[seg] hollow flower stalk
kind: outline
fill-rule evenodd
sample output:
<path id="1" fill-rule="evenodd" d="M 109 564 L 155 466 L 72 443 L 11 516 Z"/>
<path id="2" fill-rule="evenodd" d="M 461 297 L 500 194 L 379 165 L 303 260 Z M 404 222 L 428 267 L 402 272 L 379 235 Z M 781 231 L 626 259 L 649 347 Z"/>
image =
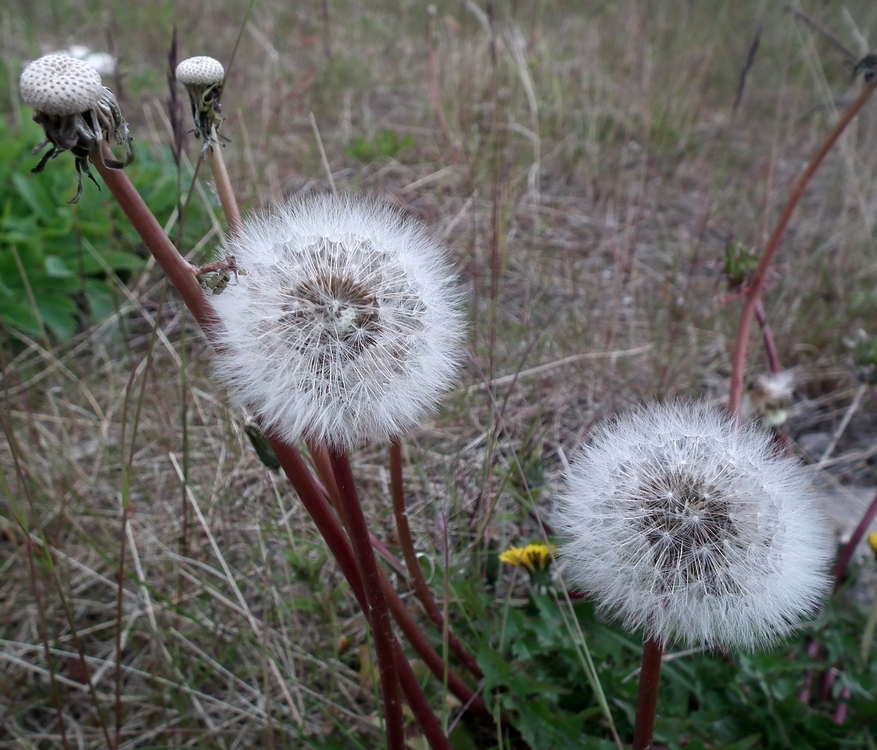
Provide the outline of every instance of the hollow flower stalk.
<path id="1" fill-rule="evenodd" d="M 464 328 L 451 269 L 440 246 L 420 226 L 391 209 L 369 200 L 323 196 L 277 206 L 270 214 L 248 218 L 228 246 L 240 274 L 214 301 L 225 328 L 217 370 L 237 401 L 260 417 L 264 425 L 287 440 L 310 439 L 345 448 L 364 440 L 382 440 L 401 434 L 422 419 L 455 378 L 461 353 Z"/>
<path id="2" fill-rule="evenodd" d="M 752 647 L 779 639 L 816 608 L 830 588 L 826 570 L 830 555 L 829 535 L 809 489 L 808 476 L 794 459 L 777 456 L 767 435 L 753 427 L 738 427 L 730 418 L 706 406 L 680 403 L 642 408 L 598 427 L 589 445 L 580 449 L 572 462 L 557 509 L 558 530 L 569 539 L 561 553 L 569 562 L 569 573 L 607 609 L 629 628 L 643 628 L 647 638 L 662 643 L 675 639 L 689 645 Z"/>

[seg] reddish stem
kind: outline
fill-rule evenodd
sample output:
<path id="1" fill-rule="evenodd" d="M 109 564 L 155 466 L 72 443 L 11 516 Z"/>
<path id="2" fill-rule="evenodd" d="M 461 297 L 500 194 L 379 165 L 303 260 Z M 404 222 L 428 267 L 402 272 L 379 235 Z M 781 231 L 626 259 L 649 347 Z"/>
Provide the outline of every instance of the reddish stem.
<path id="1" fill-rule="evenodd" d="M 218 317 L 195 277 L 195 269 L 180 255 L 124 172 L 106 167 L 97 155 L 91 155 L 91 161 L 127 217 L 187 306 L 211 342 L 216 343 L 212 332 L 221 325 Z"/>
<path id="2" fill-rule="evenodd" d="M 771 328 L 767 322 L 766 315 L 762 304 L 759 299 L 756 305 L 755 310 L 755 317 L 762 329 L 763 340 L 769 368 L 772 374 L 776 374 L 780 372 L 781 368 L 775 343 L 772 334 Z"/>
<path id="3" fill-rule="evenodd" d="M 384 704 L 388 750 L 405 750 L 404 728 L 398 670 L 395 657 L 395 636 L 392 629 L 392 621 L 383 588 L 381 574 L 371 543 L 369 532 L 356 489 L 351 467 L 346 452 L 342 449 L 329 447 L 329 453 L 341 501 L 348 526 L 348 531 L 358 566 L 367 604 L 366 613 L 372 631 L 375 653 L 379 668 Z"/>
<path id="4" fill-rule="evenodd" d="M 632 750 L 649 750 L 652 746 L 656 714 L 662 655 L 663 655 L 663 644 L 654 638 L 648 637 L 644 644 L 639 686 L 633 743 Z"/>
<path id="5" fill-rule="evenodd" d="M 404 559 L 416 593 L 427 613 L 440 631 L 445 632 L 445 620 L 424 577 L 416 552 L 408 520 L 404 490 L 402 449 L 400 440 L 394 439 L 390 445 L 390 471 L 392 500 L 398 535 Z M 480 679 L 484 676 L 475 658 L 448 627 L 447 634 L 449 648 L 476 678 Z"/>
<path id="6" fill-rule="evenodd" d="M 448 666 L 434 648 L 405 606 L 397 592 L 379 567 L 385 596 L 392 614 L 405 636 L 426 665 L 438 680 L 443 683 L 447 679 L 447 687 L 464 705 L 492 721 L 492 716 L 482 698 L 465 684 Z M 327 467 L 322 465 L 321 454 L 328 461 L 328 453 L 323 445 L 312 444 L 309 448 L 317 466 L 322 466 L 321 475 L 328 469 L 328 476 L 324 477 L 325 484 L 337 493 L 337 486 L 331 470 L 331 464 Z M 349 527 L 343 506 L 337 498 L 334 505 L 343 525 Z M 373 546 L 376 540 L 372 538 Z"/>
<path id="7" fill-rule="evenodd" d="M 195 279 L 194 270 L 177 251 L 127 177 L 123 172 L 106 168 L 98 157 L 92 162 L 131 223 L 174 286 L 210 341 L 216 346 L 217 340 L 215 333 L 221 324 L 210 302 Z M 268 439 L 283 468 L 336 560 L 364 612 L 368 612 L 368 604 L 352 549 L 326 500 L 322 489 L 311 474 L 297 449 L 269 435 Z M 394 661 L 398 663 L 398 678 L 421 728 L 434 750 L 450 750 L 450 745 L 428 704 L 418 682 L 399 645 L 392 640 Z M 404 738 L 396 739 L 402 730 L 394 731 L 393 743 L 389 741 L 390 718 L 388 710 L 388 747 L 404 748 Z M 397 698 L 398 719 L 401 723 L 401 703 Z M 394 691 L 398 697 L 399 686 L 394 679 Z"/>
<path id="8" fill-rule="evenodd" d="M 405 636 L 438 680 L 443 682 L 447 679 L 447 687 L 463 704 L 487 719 L 492 720 L 492 715 L 481 697 L 465 684 L 449 667 L 432 646 L 390 583 L 382 573 L 384 590 L 392 614 Z"/>
<path id="9" fill-rule="evenodd" d="M 834 577 L 833 594 L 836 594 L 840 587 L 847 567 L 856 548 L 877 515 L 877 495 L 876 493 L 867 510 L 860 520 L 853 533 L 845 545 L 834 569 Z"/>
<path id="10" fill-rule="evenodd" d="M 443 683 L 447 679 L 448 688 L 464 705 L 492 721 L 493 717 L 481 697 L 476 693 L 451 670 L 429 641 L 406 607 L 398 593 L 379 566 L 384 593 L 392 614 L 408 641 L 439 682 Z M 348 527 L 347 518 L 338 495 L 338 488 L 326 448 L 322 445 L 312 444 L 310 448 L 312 458 L 327 488 L 332 488 L 328 493 L 331 498 L 334 491 L 333 503 L 343 526 Z M 373 547 L 376 540 L 372 537 Z"/>
<path id="11" fill-rule="evenodd" d="M 346 529 L 348 525 L 344 516 L 344 509 L 341 503 L 338 490 L 327 449 L 323 443 L 308 440 L 307 446 L 311 456 L 313 464 L 327 492 L 329 499 Z M 405 577 L 407 574 L 400 560 L 394 555 L 389 550 L 377 537 L 370 533 L 371 544 L 374 548 L 398 574 Z"/>
<path id="12" fill-rule="evenodd" d="M 347 581 L 363 612 L 367 612 L 368 604 L 352 547 L 333 512 L 322 487 L 317 483 L 297 449 L 271 435 L 266 436 L 282 467 L 295 488 L 305 508 L 315 523 Z M 435 750 L 450 750 L 450 744 L 432 711 L 414 674 L 400 646 L 394 640 L 395 658 L 402 687 L 414 714 L 430 745 Z"/>
<path id="13" fill-rule="evenodd" d="M 741 315 L 733 352 L 729 402 L 729 413 L 739 417 L 742 399 L 746 359 L 749 337 L 756 306 L 767 273 L 779 247 L 780 242 L 791 218 L 810 180 L 817 170 L 824 158 L 850 122 L 877 87 L 877 81 L 865 86 L 857 98 L 840 119 L 825 141 L 814 155 L 804 172 L 795 183 L 788 200 L 762 254 L 758 267 L 749 282 L 749 287 Z"/>
<path id="14" fill-rule="evenodd" d="M 849 708 L 846 702 L 851 696 L 851 690 L 848 686 L 841 689 L 839 697 L 840 699 L 836 705 L 832 718 L 833 722 L 837 725 L 843 725 L 846 721 L 849 712 Z"/>
<path id="15" fill-rule="evenodd" d="M 798 700 L 805 705 L 809 705 L 812 688 L 815 677 L 814 671 L 810 669 L 805 679 L 804 684 L 799 692 Z M 812 639 L 808 641 L 806 652 L 808 657 L 815 660 L 819 654 L 820 648 L 820 644 L 818 640 Z"/>

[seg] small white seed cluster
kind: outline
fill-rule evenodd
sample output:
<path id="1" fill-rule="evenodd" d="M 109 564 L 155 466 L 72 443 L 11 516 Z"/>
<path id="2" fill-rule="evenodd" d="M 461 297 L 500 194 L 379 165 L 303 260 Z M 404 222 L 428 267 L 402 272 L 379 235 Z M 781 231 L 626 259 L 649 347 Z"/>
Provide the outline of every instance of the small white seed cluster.
<path id="1" fill-rule="evenodd" d="M 185 86 L 206 86 L 221 83 L 225 74 L 223 65 L 217 60 L 208 56 L 195 56 L 179 63 L 176 69 L 176 76 L 179 82 Z"/>
<path id="2" fill-rule="evenodd" d="M 48 55 L 31 62 L 25 69 L 20 79 L 20 91 L 25 102 L 37 111 L 48 115 L 65 116 L 85 112 L 97 106 L 104 92 L 100 75 L 91 65 L 72 57 L 61 55 Z"/>

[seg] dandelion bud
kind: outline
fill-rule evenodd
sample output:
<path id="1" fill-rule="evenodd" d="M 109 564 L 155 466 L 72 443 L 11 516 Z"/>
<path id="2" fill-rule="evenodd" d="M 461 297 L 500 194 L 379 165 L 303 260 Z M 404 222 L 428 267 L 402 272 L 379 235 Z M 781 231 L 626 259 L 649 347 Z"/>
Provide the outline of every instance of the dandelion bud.
<path id="1" fill-rule="evenodd" d="M 122 116 L 116 99 L 111 90 L 103 86 L 99 73 L 89 63 L 64 55 L 47 55 L 30 63 L 20 77 L 20 91 L 25 102 L 35 109 L 34 120 L 43 127 L 50 149 L 32 171 L 41 172 L 48 161 L 69 150 L 73 153 L 78 177 L 78 190 L 71 203 L 77 202 L 82 190 L 82 173 L 94 181 L 87 159 L 90 155 L 97 156 L 107 168 L 121 169 L 133 160 L 127 123 Z M 118 144 L 124 143 L 128 150 L 126 163 L 105 159 L 100 145 L 112 136 Z"/>
<path id="2" fill-rule="evenodd" d="M 664 642 L 674 638 L 690 645 L 751 647 L 779 639 L 816 608 L 830 586 L 825 570 L 830 556 L 830 537 L 810 494 L 808 477 L 794 459 L 774 455 L 770 437 L 752 427 L 739 427 L 729 418 L 707 407 L 681 403 L 639 409 L 599 428 L 588 446 L 580 449 L 571 466 L 557 512 L 558 527 L 570 539 L 563 550 L 573 576 L 629 628 L 643 628 L 648 638 Z"/>
<path id="3" fill-rule="evenodd" d="M 209 145 L 213 136 L 214 127 L 218 130 L 222 118 L 218 115 L 222 112 L 219 100 L 225 75 L 224 66 L 217 60 L 208 56 L 196 56 L 182 61 L 177 66 L 175 73 L 177 79 L 186 89 L 190 99 L 195 127 L 195 136 L 205 140 L 205 145 Z"/>
<path id="4" fill-rule="evenodd" d="M 310 437 L 339 447 L 399 435 L 419 421 L 455 378 L 462 347 L 463 323 L 451 272 L 438 245 L 422 229 L 393 210 L 369 201 L 323 196 L 281 206 L 271 215 L 246 219 L 240 232 L 231 238 L 229 250 L 240 272 L 222 294 L 213 298 L 225 330 L 216 370 L 239 403 L 260 417 L 264 425 L 290 441 Z"/>

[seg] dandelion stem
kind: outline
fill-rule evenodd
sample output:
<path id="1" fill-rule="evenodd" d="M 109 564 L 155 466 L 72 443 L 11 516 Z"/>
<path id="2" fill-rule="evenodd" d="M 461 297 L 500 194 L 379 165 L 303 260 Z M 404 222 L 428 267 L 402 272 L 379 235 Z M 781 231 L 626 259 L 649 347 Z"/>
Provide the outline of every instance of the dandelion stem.
<path id="1" fill-rule="evenodd" d="M 404 750 L 405 745 L 399 677 L 394 648 L 395 641 L 390 613 L 382 584 L 381 574 L 372 546 L 367 525 L 358 496 L 348 456 L 344 450 L 329 447 L 329 452 L 341 500 L 349 527 L 350 540 L 355 554 L 366 599 L 365 611 L 372 631 L 376 656 L 379 668 L 385 712 L 387 750 Z"/>
<path id="2" fill-rule="evenodd" d="M 464 683 L 445 663 L 430 643 L 382 572 L 384 589 L 390 609 L 402 632 L 438 680 L 443 682 L 447 679 L 447 687 L 463 704 L 482 716 L 492 721 L 493 717 L 482 698 Z"/>
<path id="3" fill-rule="evenodd" d="M 430 618 L 439 630 L 445 632 L 446 623 L 425 579 L 417 557 L 408 521 L 404 490 L 402 450 L 401 443 L 397 438 L 390 443 L 390 471 L 392 500 L 398 535 L 404 559 L 416 593 Z M 448 628 L 447 633 L 449 647 L 460 660 L 477 679 L 484 677 L 474 657 L 452 631 Z"/>
<path id="4" fill-rule="evenodd" d="M 644 644 L 642 663 L 640 675 L 634 734 L 632 750 L 649 750 L 652 745 L 656 714 L 663 646 L 661 641 L 651 637 L 647 637 Z"/>
<path id="5" fill-rule="evenodd" d="M 742 399 L 748 341 L 756 306 L 768 271 L 793 213 L 803 195 L 804 191 L 823 160 L 848 125 L 877 87 L 877 81 L 865 86 L 859 95 L 843 115 L 829 135 L 814 155 L 807 167 L 793 187 L 792 191 L 762 254 L 759 264 L 750 281 L 739 323 L 733 352 L 729 402 L 728 411 L 735 416 L 739 416 Z"/>
<path id="6" fill-rule="evenodd" d="M 333 512 L 323 488 L 316 481 L 296 448 L 267 433 L 267 438 L 284 471 L 294 486 L 302 502 L 324 539 L 330 551 L 336 560 L 363 612 L 367 612 L 367 601 L 354 554 L 349 541 Z M 433 750 L 450 750 L 450 745 L 430 707 L 416 678 L 398 643 L 394 640 L 396 661 L 401 684 L 413 712 L 430 745 Z"/>
<path id="7" fill-rule="evenodd" d="M 215 342 L 215 333 L 220 324 L 219 318 L 194 277 L 193 270 L 172 244 L 124 172 L 105 168 L 98 157 L 93 162 L 116 200 L 211 342 Z M 321 488 L 314 479 L 297 449 L 268 434 L 268 439 L 285 472 L 292 483 L 340 567 L 363 611 L 369 612 L 364 586 L 359 576 L 354 553 Z M 397 697 L 400 681 L 414 714 L 433 750 L 450 750 L 450 745 L 428 704 L 420 686 L 398 643 L 393 638 L 398 674 L 393 683 Z M 394 738 L 395 744 L 388 742 L 388 748 L 404 748 L 404 738 L 398 739 Z M 401 701 L 397 698 L 399 728 L 396 733 L 401 736 Z"/>
<path id="8" fill-rule="evenodd" d="M 343 507 L 340 501 L 338 490 L 332 470 L 331 463 L 325 444 L 311 440 L 306 443 L 315 469 L 319 478 L 322 482 L 329 500 L 338 515 L 344 527 L 348 526 L 343 514 Z M 371 544 L 378 553 L 400 576 L 407 577 L 407 572 L 399 559 L 378 539 L 370 533 Z"/>
<path id="9" fill-rule="evenodd" d="M 184 301 L 207 336 L 212 340 L 212 333 L 219 325 L 219 319 L 195 277 L 193 267 L 180 255 L 124 172 L 106 167 L 98 154 L 91 154 L 91 161 L 127 217 Z"/>
<path id="10" fill-rule="evenodd" d="M 768 365 L 771 373 L 776 374 L 780 372 L 781 368 L 775 342 L 772 333 L 771 328 L 767 321 L 766 314 L 760 299 L 756 305 L 754 313 L 757 320 L 762 329 L 762 333 L 765 351 L 768 361 Z"/>
<path id="11" fill-rule="evenodd" d="M 239 207 L 232 187 L 223 156 L 216 125 L 214 122 L 211 139 L 212 143 L 208 148 L 208 158 L 216 189 L 231 234 L 237 234 L 241 228 L 241 217 Z"/>
<path id="12" fill-rule="evenodd" d="M 482 699 L 455 674 L 436 651 L 403 603 L 400 597 L 379 566 L 385 596 L 391 612 L 404 635 L 433 674 L 442 684 L 447 678 L 447 687 L 466 707 L 483 716 L 493 719 Z M 340 501 L 336 482 L 330 466 L 326 467 L 324 463 L 329 460 L 328 452 L 323 444 L 311 443 L 309 449 L 332 502 L 344 527 L 350 528 Z M 379 542 L 371 536 L 371 543 L 380 552 Z"/>
<path id="13" fill-rule="evenodd" d="M 844 574 L 854 551 L 877 515 L 877 495 L 876 493 L 868 508 L 845 545 L 838 560 L 834 570 L 834 581 L 832 594 L 836 594 L 841 586 Z"/>
<path id="14" fill-rule="evenodd" d="M 400 597 L 384 573 L 379 567 L 383 589 L 390 611 L 406 638 L 437 679 L 444 684 L 447 680 L 447 688 L 466 706 L 481 715 L 492 718 L 482 699 L 455 674 L 436 651 L 403 603 Z M 334 488 L 329 493 L 343 525 L 349 529 L 349 524 L 342 505 L 337 496 L 338 491 L 334 476 L 330 475 L 323 480 L 328 487 Z M 326 452 L 325 446 L 311 446 L 312 456 L 318 457 L 321 451 Z M 372 536 L 371 541 L 374 547 L 377 541 Z M 318 458 L 317 465 L 321 465 Z"/>

